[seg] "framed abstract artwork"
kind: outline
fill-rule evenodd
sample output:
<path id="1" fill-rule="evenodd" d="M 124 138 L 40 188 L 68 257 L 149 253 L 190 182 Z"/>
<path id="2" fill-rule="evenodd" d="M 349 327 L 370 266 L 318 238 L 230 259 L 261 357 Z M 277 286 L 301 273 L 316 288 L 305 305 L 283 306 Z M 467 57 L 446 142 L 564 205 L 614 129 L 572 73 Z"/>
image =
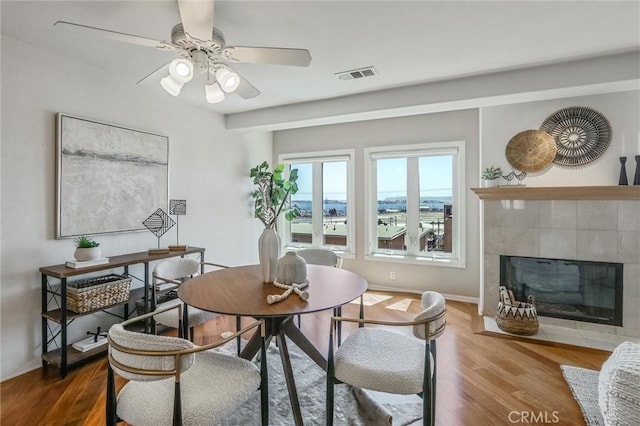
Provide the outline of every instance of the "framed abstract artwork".
<path id="1" fill-rule="evenodd" d="M 57 114 L 57 157 L 56 238 L 64 238 L 87 234 L 91 235 L 145 230 L 143 222 L 150 212 L 158 208 L 166 208 L 168 201 L 168 137 L 62 114 Z"/>

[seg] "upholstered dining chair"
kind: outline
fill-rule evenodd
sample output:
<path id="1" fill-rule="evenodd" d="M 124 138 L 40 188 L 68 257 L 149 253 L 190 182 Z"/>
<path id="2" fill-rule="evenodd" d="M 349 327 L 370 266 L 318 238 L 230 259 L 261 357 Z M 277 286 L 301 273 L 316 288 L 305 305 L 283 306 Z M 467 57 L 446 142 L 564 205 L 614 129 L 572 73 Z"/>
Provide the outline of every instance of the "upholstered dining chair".
<path id="1" fill-rule="evenodd" d="M 192 258 L 171 258 L 158 263 L 155 267 L 152 274 L 152 300 L 155 302 L 158 298 L 158 294 L 177 289 L 182 283 L 200 272 L 202 267 L 206 265 L 218 268 L 227 268 L 227 266 L 208 262 L 201 262 Z M 194 327 L 202 324 L 219 315 L 207 312 L 194 307 L 184 305 L 180 299 L 175 298 L 161 303 L 156 306 L 152 305 L 151 309 L 161 309 L 177 305 L 182 305 L 186 307 L 183 310 L 183 318 L 177 318 L 177 312 L 166 311 L 154 315 L 154 320 L 158 323 L 173 328 L 178 328 L 182 324 L 184 336 L 188 335 L 190 340 L 193 341 Z M 236 332 L 240 326 L 240 317 L 236 317 Z M 238 338 L 238 351 L 240 347 L 240 338 Z"/>
<path id="2" fill-rule="evenodd" d="M 327 425 L 333 425 L 334 397 L 334 384 L 343 383 L 364 389 L 403 395 L 418 394 L 423 400 L 423 425 L 435 425 L 436 381 L 436 339 L 444 332 L 446 307 L 444 297 L 436 292 L 428 291 L 423 293 L 421 299 L 423 310 L 415 316 L 412 321 L 385 321 L 334 317 L 331 321 L 327 371 Z M 340 347 L 334 351 L 334 323 L 344 321 L 389 326 L 412 326 L 414 337 L 401 334 L 386 328 L 372 327 L 358 328 L 347 337 Z"/>
<path id="3" fill-rule="evenodd" d="M 115 426 L 120 420 L 135 426 L 191 425 L 217 424 L 232 413 L 260 389 L 261 421 L 263 426 L 268 426 L 268 384 L 264 321 L 258 320 L 239 331 L 217 342 L 202 346 L 195 345 L 191 341 L 177 337 L 141 333 L 126 329 L 131 323 L 151 317 L 155 313 L 151 312 L 112 326 L 108 334 L 108 368 L 106 410 L 107 425 Z M 226 343 L 241 334 L 258 327 L 262 332 L 260 367 L 248 360 L 212 350 Z M 115 374 L 129 380 L 116 395 Z M 182 310 L 182 306 L 176 305 L 163 310 Z"/>
<path id="4" fill-rule="evenodd" d="M 343 260 L 341 256 L 331 250 L 319 248 L 305 248 L 297 251 L 297 254 L 305 260 L 307 264 L 321 265 L 341 268 Z M 338 336 L 338 344 L 340 344 L 342 331 L 341 330 L 341 323 L 336 323 Z M 333 316 L 341 316 L 342 312 L 341 307 L 336 307 L 333 311 Z M 361 295 L 360 300 L 360 318 L 363 318 L 363 298 Z M 300 316 L 298 316 L 298 326 L 300 326 Z"/>

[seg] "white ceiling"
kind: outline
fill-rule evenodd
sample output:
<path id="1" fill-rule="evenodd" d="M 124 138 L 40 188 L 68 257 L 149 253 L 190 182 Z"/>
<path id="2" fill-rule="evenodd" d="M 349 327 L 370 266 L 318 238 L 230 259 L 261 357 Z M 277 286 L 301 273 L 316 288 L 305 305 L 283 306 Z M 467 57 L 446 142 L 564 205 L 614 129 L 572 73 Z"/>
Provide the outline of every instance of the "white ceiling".
<path id="1" fill-rule="evenodd" d="M 311 65 L 307 68 L 257 64 L 237 64 L 233 67 L 263 93 L 248 101 L 232 93 L 221 104 L 209 105 L 204 98 L 203 82 L 195 79 L 186 85 L 178 99 L 166 94 L 158 83 L 160 74 L 140 84 L 151 93 L 164 93 L 168 102 L 188 102 L 225 114 L 446 79 L 640 49 L 640 1 L 398 1 L 325 1 L 307 0 L 285 1 L 220 1 L 215 2 L 215 26 L 224 33 L 227 45 L 307 48 L 312 54 Z M 172 53 L 87 35 L 81 38 L 77 33 L 52 26 L 55 21 L 64 20 L 170 42 L 170 29 L 180 20 L 177 3 L 173 1 L 42 1 L 2 1 L 2 33 L 84 63 L 135 87 L 137 81 L 174 58 Z M 379 73 L 376 77 L 341 82 L 333 74 L 365 66 L 374 66 Z"/>

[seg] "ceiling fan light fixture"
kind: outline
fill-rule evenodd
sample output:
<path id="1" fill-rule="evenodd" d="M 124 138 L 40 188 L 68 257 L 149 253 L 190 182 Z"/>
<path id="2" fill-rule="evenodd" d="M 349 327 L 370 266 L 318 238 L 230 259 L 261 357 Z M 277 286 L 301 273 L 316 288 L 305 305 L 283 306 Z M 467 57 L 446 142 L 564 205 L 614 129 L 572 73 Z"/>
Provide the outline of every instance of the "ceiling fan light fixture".
<path id="1" fill-rule="evenodd" d="M 222 102 L 225 98 L 224 92 L 216 82 L 205 85 L 205 96 L 208 103 L 217 103 Z"/>
<path id="2" fill-rule="evenodd" d="M 240 78 L 237 73 L 226 68 L 219 68 L 215 74 L 216 79 L 219 83 L 220 87 L 224 92 L 231 93 L 237 89 L 240 83 Z"/>
<path id="3" fill-rule="evenodd" d="M 170 94 L 174 96 L 178 96 L 180 94 L 183 84 L 179 82 L 174 79 L 169 75 L 160 80 L 160 85 Z"/>
<path id="4" fill-rule="evenodd" d="M 177 82 L 183 84 L 189 81 L 193 78 L 194 71 L 194 67 L 192 63 L 185 59 L 175 59 L 170 63 L 169 68 L 169 75 Z"/>

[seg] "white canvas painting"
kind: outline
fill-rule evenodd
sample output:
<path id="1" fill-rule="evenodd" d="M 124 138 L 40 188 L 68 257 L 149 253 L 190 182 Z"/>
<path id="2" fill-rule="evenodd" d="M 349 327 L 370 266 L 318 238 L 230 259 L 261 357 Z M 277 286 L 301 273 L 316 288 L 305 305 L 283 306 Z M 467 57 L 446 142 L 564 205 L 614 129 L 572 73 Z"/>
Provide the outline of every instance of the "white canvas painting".
<path id="1" fill-rule="evenodd" d="M 168 201 L 168 137 L 59 114 L 58 119 L 58 155 L 57 238 L 81 235 L 137 231 L 145 229 L 142 222 L 158 208 L 166 208 Z"/>

